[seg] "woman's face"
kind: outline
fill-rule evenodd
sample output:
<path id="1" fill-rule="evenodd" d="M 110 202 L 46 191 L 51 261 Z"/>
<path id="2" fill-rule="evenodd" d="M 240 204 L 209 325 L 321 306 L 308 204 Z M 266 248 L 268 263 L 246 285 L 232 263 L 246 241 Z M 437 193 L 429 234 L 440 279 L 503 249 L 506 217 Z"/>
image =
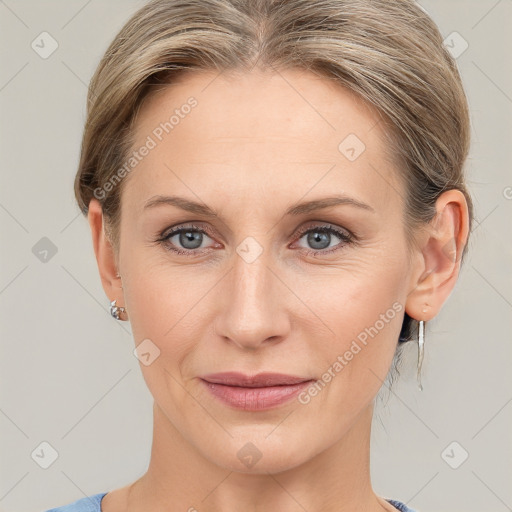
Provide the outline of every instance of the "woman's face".
<path id="1" fill-rule="evenodd" d="M 416 273 L 409 262 L 403 220 L 403 188 L 396 168 L 387 160 L 379 118 L 349 92 L 305 71 L 290 70 L 277 73 L 218 74 L 202 72 L 183 76 L 180 81 L 150 96 L 141 109 L 135 128 L 136 164 L 126 177 L 122 195 L 119 265 L 123 288 L 118 303 L 127 307 L 136 345 L 140 345 L 141 370 L 161 415 L 204 457 L 225 468 L 241 472 L 275 472 L 296 466 L 334 445 L 371 410 L 372 402 L 390 368 L 404 316 L 407 296 Z M 204 376 L 224 372 L 238 372 L 249 376 L 269 372 L 300 377 L 306 384 L 262 390 L 205 384 Z M 168 195 L 180 200 L 166 202 Z"/>

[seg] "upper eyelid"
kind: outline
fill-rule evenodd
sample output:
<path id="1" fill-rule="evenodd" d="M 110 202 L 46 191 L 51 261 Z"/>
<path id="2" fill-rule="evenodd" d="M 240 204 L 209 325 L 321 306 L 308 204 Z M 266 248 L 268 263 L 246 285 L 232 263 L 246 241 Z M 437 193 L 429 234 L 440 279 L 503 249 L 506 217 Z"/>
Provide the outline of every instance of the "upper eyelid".
<path id="1" fill-rule="evenodd" d="M 335 225 L 335 224 L 329 222 L 317 221 L 312 221 L 312 224 L 308 224 L 304 226 L 297 229 L 296 231 L 301 237 L 305 233 L 311 230 L 317 229 L 322 230 L 338 231 L 347 236 L 357 238 L 351 231 L 344 227 Z"/>
<path id="2" fill-rule="evenodd" d="M 171 234 L 174 235 L 180 232 L 188 229 L 192 231 L 196 231 L 203 232 L 212 237 L 212 230 L 204 226 L 197 225 L 185 223 L 183 225 L 179 225 L 168 228 L 163 231 L 160 238 L 168 238 Z"/>
<path id="3" fill-rule="evenodd" d="M 323 229 L 331 228 L 336 230 L 345 231 L 349 234 L 351 234 L 351 231 L 344 227 L 335 225 L 334 223 L 326 221 L 307 221 L 309 222 L 293 231 L 302 233 L 311 229 L 316 229 L 314 228 Z M 211 232 L 215 231 L 206 226 L 201 225 L 201 221 L 197 222 L 193 221 L 189 223 L 178 224 L 175 226 L 167 228 L 162 232 L 162 236 L 170 233 L 188 229 L 192 230 L 203 231 L 208 234 L 213 233 Z"/>

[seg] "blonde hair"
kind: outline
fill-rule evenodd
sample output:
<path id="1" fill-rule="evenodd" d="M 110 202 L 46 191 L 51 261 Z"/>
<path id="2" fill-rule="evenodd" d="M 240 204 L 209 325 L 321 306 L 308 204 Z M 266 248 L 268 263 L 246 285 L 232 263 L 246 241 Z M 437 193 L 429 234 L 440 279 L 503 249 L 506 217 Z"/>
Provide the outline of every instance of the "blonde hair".
<path id="1" fill-rule="evenodd" d="M 408 241 L 412 242 L 414 232 L 434 219 L 436 200 L 444 190 L 459 189 L 464 195 L 468 203 L 470 232 L 473 215 L 472 201 L 465 183 L 463 166 L 469 150 L 470 126 L 467 101 L 456 63 L 446 49 L 437 26 L 425 11 L 411 0 L 152 0 L 133 15 L 110 44 L 91 81 L 88 95 L 87 116 L 82 142 L 80 162 L 75 181 L 75 195 L 81 211 L 86 216 L 90 200 L 95 196 L 100 201 L 113 246 L 117 250 L 119 243 L 120 202 L 123 180 L 116 186 L 108 186 L 108 182 L 122 166 L 133 142 L 133 126 L 142 102 L 156 84 L 170 83 L 186 70 L 248 71 L 257 64 L 262 69 L 302 68 L 330 79 L 354 92 L 377 111 L 384 122 L 384 134 L 406 189 L 404 226 Z M 406 315 L 399 340 L 406 341 L 413 331 L 412 319 Z M 98 197 L 98 190 L 112 192 Z M 462 252 L 462 259 L 467 251 L 467 243 Z"/>

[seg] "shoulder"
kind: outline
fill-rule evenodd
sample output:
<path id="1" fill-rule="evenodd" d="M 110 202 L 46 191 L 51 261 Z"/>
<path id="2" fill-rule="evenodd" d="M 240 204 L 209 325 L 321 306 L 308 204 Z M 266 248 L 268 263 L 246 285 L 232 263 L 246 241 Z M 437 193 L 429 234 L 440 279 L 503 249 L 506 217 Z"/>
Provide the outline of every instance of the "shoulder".
<path id="1" fill-rule="evenodd" d="M 46 512 L 101 512 L 101 499 L 107 494 L 106 492 L 79 499 L 69 504 L 47 510 Z M 389 499 L 385 499 L 391 504 L 400 512 L 417 512 L 408 507 L 403 503 L 397 500 Z"/>
<path id="2" fill-rule="evenodd" d="M 397 500 L 390 499 L 386 499 L 389 503 L 395 507 L 398 511 L 403 512 L 419 512 L 412 509 L 408 507 L 403 503 Z"/>
<path id="3" fill-rule="evenodd" d="M 46 512 L 101 512 L 101 499 L 107 494 L 106 492 L 97 494 L 87 497 L 79 499 L 69 504 L 47 510 Z"/>

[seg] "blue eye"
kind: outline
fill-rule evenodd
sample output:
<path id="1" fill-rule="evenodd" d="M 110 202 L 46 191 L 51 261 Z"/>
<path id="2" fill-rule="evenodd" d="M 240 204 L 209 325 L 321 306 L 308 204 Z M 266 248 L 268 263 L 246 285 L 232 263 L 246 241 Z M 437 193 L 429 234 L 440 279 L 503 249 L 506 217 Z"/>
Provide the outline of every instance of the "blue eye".
<path id="1" fill-rule="evenodd" d="M 306 251 L 315 255 L 327 254 L 339 250 L 348 244 L 353 243 L 353 239 L 350 234 L 328 225 L 329 226 L 321 226 L 310 228 L 302 232 L 299 240 L 305 237 L 307 243 L 313 249 L 305 248 Z M 331 246 L 333 240 L 333 235 L 342 242 Z"/>
<path id="2" fill-rule="evenodd" d="M 160 243 L 168 250 L 180 255 L 190 256 L 191 257 L 207 251 L 209 248 L 201 247 L 206 237 L 210 238 L 206 229 L 202 227 L 194 225 L 188 225 L 175 228 L 165 233 L 155 241 Z M 336 228 L 330 225 L 323 225 L 310 228 L 300 231 L 298 241 L 305 237 L 307 243 L 312 248 L 306 248 L 302 247 L 308 254 L 319 255 L 331 253 L 340 250 L 345 246 L 354 242 L 353 236 L 347 232 Z M 339 243 L 332 246 L 333 236 L 339 239 Z"/>
<path id="3" fill-rule="evenodd" d="M 190 256 L 196 255 L 204 239 L 204 235 L 208 236 L 207 232 L 202 228 L 194 225 L 189 225 L 168 231 L 165 235 L 158 239 L 157 242 L 161 242 L 166 248 L 178 254 Z M 176 247 L 176 243 L 179 243 L 185 250 Z M 170 242 L 173 237 L 177 237 L 176 242 Z M 203 252 L 200 249 L 199 252 Z"/>

